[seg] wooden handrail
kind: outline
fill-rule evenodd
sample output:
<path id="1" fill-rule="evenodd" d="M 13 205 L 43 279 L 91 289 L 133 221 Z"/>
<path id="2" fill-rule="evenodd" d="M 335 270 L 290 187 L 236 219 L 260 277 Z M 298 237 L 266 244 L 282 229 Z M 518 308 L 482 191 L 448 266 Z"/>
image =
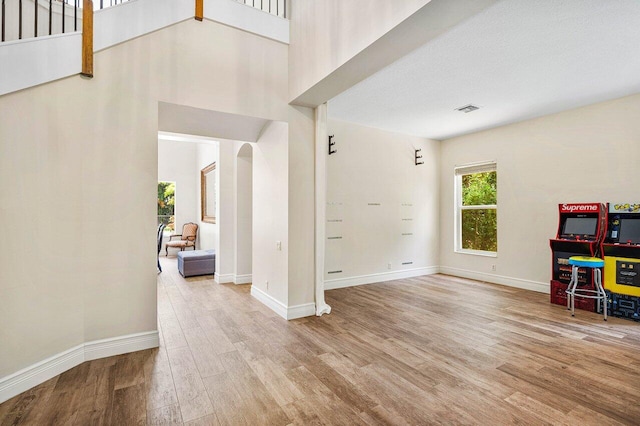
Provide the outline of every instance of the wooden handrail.
<path id="1" fill-rule="evenodd" d="M 195 19 L 199 21 L 202 21 L 204 16 L 203 13 L 203 4 L 204 0 L 195 0 Z"/>
<path id="2" fill-rule="evenodd" d="M 93 14 L 94 16 L 93 7 L 93 0 L 83 0 L 83 16 L 82 47 L 82 75 L 92 78 L 93 76 Z"/>

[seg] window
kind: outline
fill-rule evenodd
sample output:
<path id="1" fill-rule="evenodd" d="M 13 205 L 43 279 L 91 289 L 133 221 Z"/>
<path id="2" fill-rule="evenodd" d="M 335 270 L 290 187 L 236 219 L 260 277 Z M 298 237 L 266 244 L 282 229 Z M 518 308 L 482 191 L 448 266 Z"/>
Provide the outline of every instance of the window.
<path id="1" fill-rule="evenodd" d="M 157 201 L 158 207 L 157 209 L 158 225 L 162 223 L 166 225 L 165 232 L 173 232 L 175 229 L 175 182 L 158 182 L 158 196 Z"/>
<path id="2" fill-rule="evenodd" d="M 497 251 L 497 174 L 495 162 L 491 162 L 458 167 L 455 170 L 456 209 L 455 250 L 459 252 L 486 255 L 496 255 Z"/>

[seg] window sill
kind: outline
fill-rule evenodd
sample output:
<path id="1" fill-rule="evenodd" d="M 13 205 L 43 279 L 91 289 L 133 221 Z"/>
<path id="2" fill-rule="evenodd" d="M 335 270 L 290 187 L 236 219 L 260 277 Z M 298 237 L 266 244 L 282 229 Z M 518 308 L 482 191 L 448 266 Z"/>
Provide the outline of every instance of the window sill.
<path id="1" fill-rule="evenodd" d="M 456 253 L 462 254 L 466 254 L 480 256 L 497 258 L 497 252 L 493 252 L 477 250 L 461 249 L 457 249 L 453 251 Z"/>

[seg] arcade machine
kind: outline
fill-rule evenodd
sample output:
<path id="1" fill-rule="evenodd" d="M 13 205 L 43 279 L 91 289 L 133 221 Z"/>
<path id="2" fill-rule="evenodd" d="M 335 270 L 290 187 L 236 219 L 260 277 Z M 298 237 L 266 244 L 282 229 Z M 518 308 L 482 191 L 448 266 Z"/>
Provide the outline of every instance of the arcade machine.
<path id="1" fill-rule="evenodd" d="M 609 230 L 602 245 L 602 251 L 605 263 L 604 272 L 604 285 L 608 301 L 609 314 L 613 316 L 627 318 L 640 322 L 640 203 L 633 204 L 629 203 L 612 204 L 608 203 L 609 220 Z"/>
<path id="2" fill-rule="evenodd" d="M 598 256 L 607 224 L 605 205 L 601 203 L 583 203 L 581 204 L 559 204 L 559 224 L 556 238 L 549 240 L 552 252 L 552 274 L 550 298 L 552 303 L 567 306 L 567 296 L 566 291 L 571 280 L 572 268 L 568 260 L 572 256 Z M 593 269 L 580 268 L 578 272 L 578 288 L 595 290 Z M 596 300 L 578 297 L 575 301 L 575 308 L 596 312 Z"/>

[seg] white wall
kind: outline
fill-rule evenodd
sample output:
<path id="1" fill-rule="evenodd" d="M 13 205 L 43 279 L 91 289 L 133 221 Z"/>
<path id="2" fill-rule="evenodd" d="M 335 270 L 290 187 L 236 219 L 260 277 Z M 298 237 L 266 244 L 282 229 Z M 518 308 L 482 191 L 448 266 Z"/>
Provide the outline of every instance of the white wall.
<path id="1" fill-rule="evenodd" d="M 252 243 L 253 249 L 252 266 L 253 286 L 286 306 L 288 302 L 288 256 L 289 250 L 288 237 L 288 126 L 286 122 L 274 121 L 267 125 L 260 138 L 254 146 L 253 159 L 253 228 L 253 236 Z M 281 250 L 277 250 L 276 241 L 281 242 Z"/>
<path id="2" fill-rule="evenodd" d="M 216 192 L 218 201 L 216 205 L 216 224 L 218 232 L 218 243 L 216 247 L 216 267 L 215 278 L 217 282 L 222 283 L 233 282 L 235 262 L 235 161 L 235 141 L 222 140 L 218 142 L 219 151 L 219 155 L 216 167 Z"/>
<path id="3" fill-rule="evenodd" d="M 439 142 L 426 139 L 393 133 L 339 121 L 328 120 L 328 133 L 335 136 L 337 153 L 329 156 L 327 162 L 327 207 L 325 277 L 327 289 L 356 284 L 383 281 L 394 277 L 423 275 L 437 271 L 439 235 Z M 423 165 L 415 166 L 414 161 L 415 149 L 421 149 Z M 343 271 L 331 275 L 329 271 Z"/>
<path id="4" fill-rule="evenodd" d="M 199 183 L 199 174 L 194 173 L 197 167 L 197 158 L 198 152 L 197 145 L 193 143 L 159 140 L 158 145 L 158 181 L 170 181 L 176 183 L 175 208 L 175 215 L 176 233 L 180 234 L 184 224 L 188 222 L 198 223 L 200 214 L 200 207 L 198 203 Z M 176 249 L 171 250 L 175 255 Z"/>
<path id="5" fill-rule="evenodd" d="M 558 214 L 557 204 L 567 202 L 602 202 L 638 198 L 637 176 L 640 154 L 640 94 L 619 99 L 448 140 L 442 142 L 441 169 L 441 237 L 440 241 L 441 263 L 443 272 L 548 292 L 551 273 L 551 255 L 548 240 L 556 235 Z M 454 253 L 454 166 L 486 160 L 496 160 L 498 176 L 498 256 L 493 258 Z M 496 272 L 492 272 L 492 265 L 496 265 Z"/>
<path id="6" fill-rule="evenodd" d="M 0 96 L 12 92 L 31 87 L 50 81 L 67 77 L 80 72 L 81 64 L 82 34 L 78 33 L 69 33 L 55 36 L 0 43 Z"/>
<path id="7" fill-rule="evenodd" d="M 251 282 L 252 266 L 252 234 L 253 193 L 252 189 L 253 181 L 253 148 L 251 144 L 247 143 L 237 142 L 235 150 L 236 154 L 235 159 L 235 221 L 234 227 L 236 231 L 234 242 L 235 261 L 234 272 L 234 284 L 244 283 Z"/>
<path id="8" fill-rule="evenodd" d="M 289 306 L 299 306 L 314 303 L 315 273 L 315 194 L 314 186 L 315 172 L 315 123 L 314 112 L 311 108 L 299 107 L 294 107 L 289 110 L 289 136 L 288 176 L 289 192 L 288 199 L 289 203 L 288 224 L 289 246 L 288 277 L 289 287 L 288 296 Z"/>
<path id="9" fill-rule="evenodd" d="M 0 97 L 0 182 L 13 182 L 0 191 L 0 216 L 8 226 L 3 236 L 14 243 L 0 263 L 0 378 L 85 342 L 156 330 L 156 198 L 158 174 L 158 100 L 201 108 L 284 121 L 288 118 L 287 91 L 288 46 L 220 24 L 189 20 L 99 52 L 95 59 L 95 77 L 90 80 L 75 76 Z M 266 178 L 261 180 L 278 204 L 274 209 L 284 209 L 284 214 L 277 214 L 264 233 L 277 233 L 286 245 L 287 146 L 285 125 L 284 136 L 266 142 L 260 159 Z M 286 265 L 271 263 L 273 268 L 285 271 L 284 276 L 270 275 L 283 286 L 277 293 L 286 302 Z M 64 249 L 51 251 L 51 241 L 64 241 Z M 285 175 L 268 182 L 271 169 Z"/>

